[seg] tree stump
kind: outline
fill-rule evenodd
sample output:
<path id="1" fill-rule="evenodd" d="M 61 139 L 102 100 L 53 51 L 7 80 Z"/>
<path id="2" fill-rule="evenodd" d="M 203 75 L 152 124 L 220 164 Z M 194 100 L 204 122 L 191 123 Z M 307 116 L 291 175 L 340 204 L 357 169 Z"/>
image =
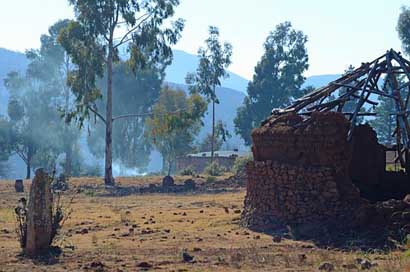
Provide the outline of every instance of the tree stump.
<path id="1" fill-rule="evenodd" d="M 21 179 L 16 179 L 15 182 L 15 190 L 17 193 L 21 193 L 24 192 L 24 187 L 23 180 Z"/>
<path id="2" fill-rule="evenodd" d="M 47 252 L 51 243 L 52 227 L 52 214 L 53 198 L 51 190 L 51 180 L 47 173 L 42 168 L 35 170 L 35 176 L 32 182 L 30 191 L 27 218 L 27 238 L 25 251 L 28 256 L 36 256 L 41 255 Z"/>

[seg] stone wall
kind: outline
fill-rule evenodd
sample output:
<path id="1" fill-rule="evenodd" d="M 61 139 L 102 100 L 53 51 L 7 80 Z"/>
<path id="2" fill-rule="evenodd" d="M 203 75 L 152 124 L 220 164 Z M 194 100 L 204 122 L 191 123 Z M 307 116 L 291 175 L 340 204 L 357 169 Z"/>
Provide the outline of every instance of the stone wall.
<path id="1" fill-rule="evenodd" d="M 359 191 L 353 184 L 349 174 L 349 170 L 352 154 L 352 145 L 347 142 L 347 134 L 350 123 L 339 113 L 330 112 L 326 113 L 314 113 L 308 122 L 304 122 L 303 118 L 295 114 L 290 114 L 270 119 L 261 127 L 253 131 L 252 136 L 254 144 L 252 148 L 254 160 L 247 165 L 248 180 L 244 211 L 242 215 L 242 225 L 258 229 L 268 229 L 277 223 L 292 224 L 335 222 L 343 222 L 346 226 L 361 224 L 366 218 L 366 210 L 369 206 L 368 202 L 360 197 Z"/>
<path id="2" fill-rule="evenodd" d="M 186 157 L 182 157 L 177 159 L 176 162 L 176 171 L 179 172 L 183 170 L 188 168 L 192 168 L 196 173 L 203 173 L 205 168 L 209 165 L 211 161 L 211 157 L 192 157 L 188 156 Z M 219 165 L 224 167 L 228 170 L 231 170 L 235 161 L 237 157 L 236 156 L 226 157 L 216 157 L 218 156 L 214 157 L 214 161 L 218 163 Z"/>

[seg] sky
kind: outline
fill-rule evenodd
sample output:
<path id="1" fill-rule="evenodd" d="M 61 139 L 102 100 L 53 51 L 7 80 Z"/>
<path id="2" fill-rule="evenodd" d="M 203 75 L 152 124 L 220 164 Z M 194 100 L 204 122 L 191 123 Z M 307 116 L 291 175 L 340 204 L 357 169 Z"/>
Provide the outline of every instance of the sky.
<path id="1" fill-rule="evenodd" d="M 176 16 L 186 19 L 186 26 L 181 40 L 173 47 L 191 53 L 196 53 L 207 37 L 208 25 L 214 25 L 220 27 L 221 39 L 228 41 L 233 45 L 233 63 L 228 69 L 248 79 L 252 78 L 254 67 L 263 54 L 263 44 L 268 34 L 281 22 L 290 21 L 295 29 L 303 31 L 309 38 L 307 45 L 310 67 L 305 76 L 325 74 L 336 74 L 341 73 L 351 64 L 358 67 L 362 62 L 370 61 L 381 55 L 391 48 L 401 51 L 401 46 L 396 29 L 397 20 L 402 6 L 410 3 L 404 0 L 294 0 L 181 0 L 181 4 L 176 8 Z M 72 8 L 68 4 L 68 0 L 0 0 L 0 47 L 22 52 L 30 48 L 38 48 L 40 43 L 39 39 L 41 34 L 46 33 L 49 26 L 59 19 L 68 18 L 73 18 Z"/>

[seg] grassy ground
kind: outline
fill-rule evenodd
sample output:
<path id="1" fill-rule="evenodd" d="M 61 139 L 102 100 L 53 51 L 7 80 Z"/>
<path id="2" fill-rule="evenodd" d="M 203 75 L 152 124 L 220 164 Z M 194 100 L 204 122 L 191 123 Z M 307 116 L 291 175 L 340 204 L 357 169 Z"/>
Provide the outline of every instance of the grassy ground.
<path id="1" fill-rule="evenodd" d="M 271 236 L 254 232 L 241 228 L 238 223 L 243 204 L 244 190 L 235 193 L 170 195 L 163 194 L 143 195 L 136 195 L 124 197 L 102 197 L 88 193 L 77 194 L 71 206 L 73 213 L 62 229 L 61 238 L 55 243 L 64 250 L 55 263 L 48 264 L 19 257 L 20 250 L 15 231 L 14 208 L 17 201 L 23 194 L 14 193 L 14 183 L 10 181 L 0 181 L 0 271 L 81 271 L 85 270 L 114 271 L 138 271 L 142 261 L 152 265 L 152 270 L 172 271 L 317 271 L 321 263 L 328 262 L 334 265 L 336 271 L 361 271 L 356 259 L 370 260 L 378 265 L 367 271 L 410 271 L 410 255 L 406 252 L 351 252 L 318 248 L 313 243 L 288 240 L 274 243 Z M 150 178 L 118 179 L 121 185 L 155 183 L 160 181 L 159 176 Z M 70 180 L 72 188 L 81 184 L 91 184 L 100 183 L 101 179 Z M 195 258 L 193 263 L 184 262 L 181 255 L 185 251 Z M 29 181 L 25 183 L 27 193 L 29 188 Z"/>

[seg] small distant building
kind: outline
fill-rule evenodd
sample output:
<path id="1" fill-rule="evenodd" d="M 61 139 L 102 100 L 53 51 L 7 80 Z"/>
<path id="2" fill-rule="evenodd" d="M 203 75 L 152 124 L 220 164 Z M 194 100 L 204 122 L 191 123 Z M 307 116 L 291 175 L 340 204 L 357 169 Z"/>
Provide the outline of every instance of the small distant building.
<path id="1" fill-rule="evenodd" d="M 196 173 L 202 173 L 206 167 L 210 164 L 211 160 L 211 152 L 201 152 L 199 153 L 191 154 L 181 157 L 176 160 L 176 168 L 177 172 L 188 168 L 192 168 Z M 253 154 L 248 151 L 240 151 L 237 149 L 230 151 L 214 151 L 214 161 L 218 163 L 219 165 L 224 167 L 228 170 L 230 170 L 235 162 L 236 158 L 241 157 L 251 156 Z"/>

